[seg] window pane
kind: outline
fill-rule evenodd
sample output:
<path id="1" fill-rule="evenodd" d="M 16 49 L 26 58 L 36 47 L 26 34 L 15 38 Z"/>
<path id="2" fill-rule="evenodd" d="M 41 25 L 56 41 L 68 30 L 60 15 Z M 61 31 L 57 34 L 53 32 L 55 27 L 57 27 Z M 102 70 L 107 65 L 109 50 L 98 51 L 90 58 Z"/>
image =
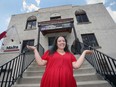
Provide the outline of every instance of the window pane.
<path id="1" fill-rule="evenodd" d="M 36 21 L 32 21 L 32 28 L 36 28 Z"/>
<path id="2" fill-rule="evenodd" d="M 29 29 L 36 28 L 36 20 L 31 20 L 33 21 L 27 21 L 27 28 L 25 29 Z"/>
<path id="3" fill-rule="evenodd" d="M 89 45 L 89 41 L 87 37 L 88 36 L 83 36 L 82 39 L 83 37 L 83 42 L 88 45 Z"/>
<path id="4" fill-rule="evenodd" d="M 48 37 L 48 45 L 51 46 L 52 46 L 54 41 L 55 37 Z"/>
<path id="5" fill-rule="evenodd" d="M 83 43 L 84 43 L 93 47 L 95 47 L 99 46 L 95 36 L 94 34 L 83 34 L 81 35 L 82 37 Z"/>
<path id="6" fill-rule="evenodd" d="M 76 18 L 78 22 L 78 23 L 85 22 L 89 22 L 88 18 L 86 14 L 78 14 L 77 16 L 76 14 Z"/>
<path id="7" fill-rule="evenodd" d="M 81 14 L 83 22 L 88 22 L 88 19 L 86 14 L 83 14 L 82 16 Z"/>
<path id="8" fill-rule="evenodd" d="M 53 45 L 55 38 L 56 37 L 48 37 L 48 48 L 50 49 Z"/>
<path id="9" fill-rule="evenodd" d="M 81 17 L 81 15 L 77 15 L 77 20 L 79 23 L 82 22 Z"/>
<path id="10" fill-rule="evenodd" d="M 27 22 L 27 29 L 30 29 L 31 27 L 31 22 Z"/>

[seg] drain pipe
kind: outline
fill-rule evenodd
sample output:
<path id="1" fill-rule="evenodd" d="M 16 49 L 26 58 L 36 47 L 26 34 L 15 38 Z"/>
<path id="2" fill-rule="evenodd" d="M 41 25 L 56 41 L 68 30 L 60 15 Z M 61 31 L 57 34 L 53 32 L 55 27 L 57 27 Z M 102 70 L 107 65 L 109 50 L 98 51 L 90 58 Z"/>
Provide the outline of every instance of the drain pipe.
<path id="1" fill-rule="evenodd" d="M 76 31 L 74 25 L 74 20 L 72 23 L 73 33 L 74 31 L 75 41 L 74 39 L 73 43 L 71 47 L 71 51 L 74 51 L 74 54 L 81 54 L 81 44 L 78 38 L 77 37 Z"/>
<path id="2" fill-rule="evenodd" d="M 39 27 L 41 26 L 38 22 L 38 38 L 37 45 L 37 49 L 39 52 L 39 48 L 40 40 L 40 32 L 41 28 Z"/>

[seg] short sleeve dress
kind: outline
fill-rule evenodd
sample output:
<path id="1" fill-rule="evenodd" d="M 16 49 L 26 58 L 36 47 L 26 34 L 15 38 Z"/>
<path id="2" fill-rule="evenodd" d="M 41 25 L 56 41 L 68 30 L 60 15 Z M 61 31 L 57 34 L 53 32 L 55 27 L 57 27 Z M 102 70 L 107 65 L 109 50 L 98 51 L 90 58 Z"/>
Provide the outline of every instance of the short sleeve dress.
<path id="1" fill-rule="evenodd" d="M 76 59 L 72 53 L 68 52 L 67 52 L 63 55 L 62 55 L 57 52 L 56 51 L 53 55 L 49 55 L 49 51 L 46 51 L 42 57 L 43 60 L 47 60 L 46 68 L 42 78 L 40 87 L 77 87 L 76 84 L 76 82 L 73 75 L 73 71 L 72 62 L 76 61 Z"/>

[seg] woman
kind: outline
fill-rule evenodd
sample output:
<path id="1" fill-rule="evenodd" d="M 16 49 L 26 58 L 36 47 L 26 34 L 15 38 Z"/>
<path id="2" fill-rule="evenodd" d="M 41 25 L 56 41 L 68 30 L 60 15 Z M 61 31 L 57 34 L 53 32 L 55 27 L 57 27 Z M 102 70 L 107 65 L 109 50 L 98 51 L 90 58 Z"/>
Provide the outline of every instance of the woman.
<path id="1" fill-rule="evenodd" d="M 45 52 L 43 56 L 42 55 L 42 59 L 40 56 L 37 50 L 34 46 L 27 46 L 27 48 L 33 50 L 35 55 L 35 58 L 38 64 L 39 65 L 41 66 L 46 65 L 46 68 L 42 78 L 40 87 L 77 87 L 76 82 L 73 75 L 73 69 L 77 69 L 81 66 L 84 61 L 84 58 L 86 54 L 90 54 L 93 52 L 89 50 L 82 51 L 84 52 L 81 54 L 79 59 L 77 61 L 74 55 L 70 52 L 69 52 L 67 44 L 67 40 L 62 36 L 58 36 L 60 37 L 57 37 L 54 43 L 53 48 Z"/>

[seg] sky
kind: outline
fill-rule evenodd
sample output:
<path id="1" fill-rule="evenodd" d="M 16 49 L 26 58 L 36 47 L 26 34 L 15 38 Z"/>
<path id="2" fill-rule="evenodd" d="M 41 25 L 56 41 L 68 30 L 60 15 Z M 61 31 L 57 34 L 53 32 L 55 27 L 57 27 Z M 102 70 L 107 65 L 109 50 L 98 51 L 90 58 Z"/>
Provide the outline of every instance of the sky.
<path id="1" fill-rule="evenodd" d="M 30 12 L 37 10 L 41 8 L 45 8 L 50 7 L 62 5 L 83 5 L 92 4 L 99 3 L 103 3 L 106 8 L 111 16 L 115 22 L 116 24 L 116 0 L 6 0 L 8 1 L 4 0 L 0 0 L 0 33 L 1 33 L 6 30 L 7 30 L 7 29 L 11 16 L 15 14 L 20 14 Z M 0 42 L 1 44 L 1 40 Z"/>

